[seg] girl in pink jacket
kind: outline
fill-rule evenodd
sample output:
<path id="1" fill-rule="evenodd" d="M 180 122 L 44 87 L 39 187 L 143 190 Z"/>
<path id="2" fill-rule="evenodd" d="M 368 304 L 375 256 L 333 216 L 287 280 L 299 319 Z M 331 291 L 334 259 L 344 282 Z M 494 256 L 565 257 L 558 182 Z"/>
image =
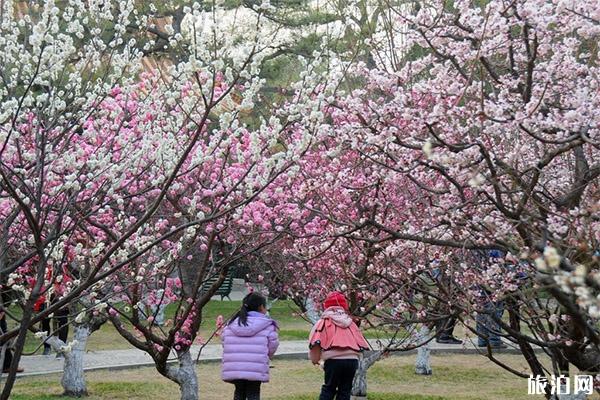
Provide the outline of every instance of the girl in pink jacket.
<path id="1" fill-rule="evenodd" d="M 325 372 L 324 381 L 319 400 L 350 400 L 352 385 L 357 366 L 360 352 L 369 349 L 369 345 L 357 326 L 348 313 L 349 309 L 345 296 L 339 292 L 332 292 L 327 297 L 323 305 L 324 311 L 319 321 L 314 326 L 309 337 L 310 359 L 316 365 L 323 359 Z"/>
<path id="2" fill-rule="evenodd" d="M 258 293 L 251 293 L 243 299 L 241 309 L 231 320 L 225 328 L 222 335 L 223 350 L 222 367 L 222 380 L 235 384 L 234 400 L 260 400 L 260 383 L 269 381 L 269 361 L 274 355 L 279 343 L 276 322 L 267 316 L 266 299 Z"/>

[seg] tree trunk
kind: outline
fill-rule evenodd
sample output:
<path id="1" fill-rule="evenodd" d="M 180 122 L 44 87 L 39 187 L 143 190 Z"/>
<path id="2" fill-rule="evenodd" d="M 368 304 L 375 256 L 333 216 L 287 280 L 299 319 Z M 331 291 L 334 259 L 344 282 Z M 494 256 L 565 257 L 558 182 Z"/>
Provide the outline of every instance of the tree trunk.
<path id="1" fill-rule="evenodd" d="M 305 300 L 306 316 L 310 321 L 313 325 L 317 323 L 319 321 L 320 317 L 315 305 L 315 304 L 312 298 L 308 298 Z"/>
<path id="2" fill-rule="evenodd" d="M 55 336 L 50 336 L 45 339 L 46 343 L 50 345 L 53 350 L 64 356 L 63 375 L 61 382 L 65 396 L 81 397 L 88 395 L 84 372 L 84 356 L 86 349 L 88 339 L 92 332 L 92 328 L 87 324 L 74 324 L 74 340 L 71 345 L 71 350 L 67 351 L 63 348 L 68 345 Z"/>
<path id="3" fill-rule="evenodd" d="M 367 373 L 369 368 L 377 361 L 382 357 L 384 351 L 379 350 L 375 351 L 369 351 L 365 352 L 363 357 L 359 361 L 358 368 L 355 375 L 353 383 L 352 392 L 352 400 L 359 400 L 366 399 L 367 393 Z"/>
<path id="4" fill-rule="evenodd" d="M 76 324 L 74 326 L 74 340 L 71 351 L 64 353 L 65 360 L 63 368 L 63 376 L 61 383 L 64 390 L 64 395 L 68 396 L 79 397 L 87 395 L 87 389 L 84 372 L 84 356 L 86 349 L 87 341 L 92 331 L 89 326 Z"/>
<path id="5" fill-rule="evenodd" d="M 430 344 L 429 340 L 430 330 L 425 324 L 419 330 L 417 335 L 416 344 L 425 343 L 425 344 L 417 348 L 417 356 L 415 366 L 415 373 L 419 375 L 432 375 L 432 369 L 430 363 Z"/>
<path id="6" fill-rule="evenodd" d="M 24 309 L 22 317 L 20 321 L 21 324 L 19 328 L 17 337 L 15 341 L 14 348 L 13 357 L 10 369 L 5 379 L 6 379 L 0 395 L 0 400 L 9 400 L 16 378 L 16 374 L 25 344 L 26 337 L 32 316 L 33 312 L 33 304 L 29 301 L 26 308 Z"/>
<path id="7" fill-rule="evenodd" d="M 167 376 L 172 380 L 179 384 L 181 395 L 181 400 L 199 400 L 198 391 L 198 380 L 196 375 L 195 366 L 190 353 L 189 349 L 177 353 L 179 364 L 178 366 L 173 366 L 169 365 L 167 368 Z"/>

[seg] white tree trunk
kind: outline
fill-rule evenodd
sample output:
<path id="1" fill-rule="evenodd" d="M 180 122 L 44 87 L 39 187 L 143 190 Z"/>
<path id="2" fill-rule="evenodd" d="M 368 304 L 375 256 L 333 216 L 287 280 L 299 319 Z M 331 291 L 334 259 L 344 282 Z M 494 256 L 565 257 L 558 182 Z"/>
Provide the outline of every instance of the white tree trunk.
<path id="1" fill-rule="evenodd" d="M 310 298 L 308 298 L 305 300 L 306 316 L 313 325 L 317 323 L 319 321 L 320 317 L 315 305 L 314 301 Z"/>
<path id="2" fill-rule="evenodd" d="M 430 363 L 430 344 L 429 340 L 430 330 L 425 324 L 419 330 L 417 335 L 416 344 L 425 343 L 425 344 L 417 348 L 417 356 L 415 366 L 415 373 L 419 375 L 432 375 L 432 369 Z"/>
<path id="3" fill-rule="evenodd" d="M 64 390 L 64 395 L 79 397 L 87 395 L 87 387 L 84 372 L 84 364 L 83 360 L 86 349 L 87 342 L 92 330 L 90 326 L 86 324 L 74 324 L 74 338 L 69 351 L 67 344 L 62 341 L 56 336 L 49 336 L 46 341 L 57 353 L 61 353 L 64 357 L 63 372 L 61 383 Z"/>
<path id="4" fill-rule="evenodd" d="M 179 384 L 181 395 L 181 400 L 199 400 L 198 391 L 198 381 L 195 369 L 195 365 L 192 358 L 189 350 L 185 350 L 177 353 L 179 364 L 178 366 L 167 366 L 167 374 L 169 378 Z"/>
<path id="5" fill-rule="evenodd" d="M 84 356 L 86 349 L 87 341 L 91 333 L 90 327 L 86 325 L 80 325 L 76 324 L 74 327 L 74 340 L 71 351 L 64 353 L 65 360 L 63 368 L 63 376 L 61 383 L 65 395 L 79 397 L 87 395 L 87 389 L 84 372 Z"/>
<path id="6" fill-rule="evenodd" d="M 367 373 L 369 368 L 377 361 L 383 356 L 383 352 L 379 350 L 375 351 L 367 351 L 363 353 L 363 357 L 359 359 L 358 368 L 355 375 L 353 383 L 351 400 L 361 400 L 367 398 Z"/>

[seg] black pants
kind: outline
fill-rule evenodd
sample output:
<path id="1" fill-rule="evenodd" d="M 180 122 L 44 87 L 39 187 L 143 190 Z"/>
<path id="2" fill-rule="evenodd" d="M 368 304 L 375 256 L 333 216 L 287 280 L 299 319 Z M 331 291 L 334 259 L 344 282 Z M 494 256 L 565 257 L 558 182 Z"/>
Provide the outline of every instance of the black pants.
<path id="1" fill-rule="evenodd" d="M 322 387 L 319 400 L 346 400 L 350 399 L 353 381 L 358 365 L 358 360 L 352 359 L 331 359 L 325 361 L 324 368 L 325 374 L 324 379 L 325 383 Z"/>
<path id="2" fill-rule="evenodd" d="M 440 339 L 445 339 L 453 337 L 453 332 L 457 322 L 457 317 L 448 317 L 438 321 L 437 326 L 437 337 Z"/>
<path id="3" fill-rule="evenodd" d="M 69 311 L 67 308 L 63 308 L 56 311 L 53 318 L 56 322 L 57 328 L 56 334 L 60 340 L 67 344 L 68 336 L 68 329 L 69 331 L 68 320 Z M 46 318 L 41 321 L 41 327 L 42 331 L 46 331 L 50 335 L 53 331 L 51 325 L 51 318 Z M 49 349 L 50 345 L 44 342 L 44 347 Z M 45 308 L 45 304 L 43 304 L 40 310 L 42 312 Z"/>
<path id="4" fill-rule="evenodd" d="M 261 382 L 259 381 L 240 380 L 236 380 L 231 382 L 235 385 L 234 400 L 260 400 L 260 388 Z"/>
<path id="5" fill-rule="evenodd" d="M 3 370 L 8 370 L 10 367 L 11 362 L 12 364 L 12 350 L 8 348 L 7 347 L 4 355 L 3 366 Z M 0 320 L 0 333 L 5 333 L 8 331 L 7 326 L 6 318 L 4 315 Z M 0 346 L 2 345 L 4 344 L 0 344 Z"/>

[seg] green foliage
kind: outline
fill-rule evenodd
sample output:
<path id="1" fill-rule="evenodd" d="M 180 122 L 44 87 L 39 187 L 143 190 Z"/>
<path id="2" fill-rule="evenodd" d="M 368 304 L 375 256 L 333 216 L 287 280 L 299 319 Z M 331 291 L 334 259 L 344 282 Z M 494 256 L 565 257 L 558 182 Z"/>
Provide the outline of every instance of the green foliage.
<path id="1" fill-rule="evenodd" d="M 283 84 L 286 85 L 290 83 L 299 73 L 298 63 L 294 55 L 283 55 L 265 62 L 261 71 L 261 77 L 266 78 L 268 87 L 278 87 Z"/>

